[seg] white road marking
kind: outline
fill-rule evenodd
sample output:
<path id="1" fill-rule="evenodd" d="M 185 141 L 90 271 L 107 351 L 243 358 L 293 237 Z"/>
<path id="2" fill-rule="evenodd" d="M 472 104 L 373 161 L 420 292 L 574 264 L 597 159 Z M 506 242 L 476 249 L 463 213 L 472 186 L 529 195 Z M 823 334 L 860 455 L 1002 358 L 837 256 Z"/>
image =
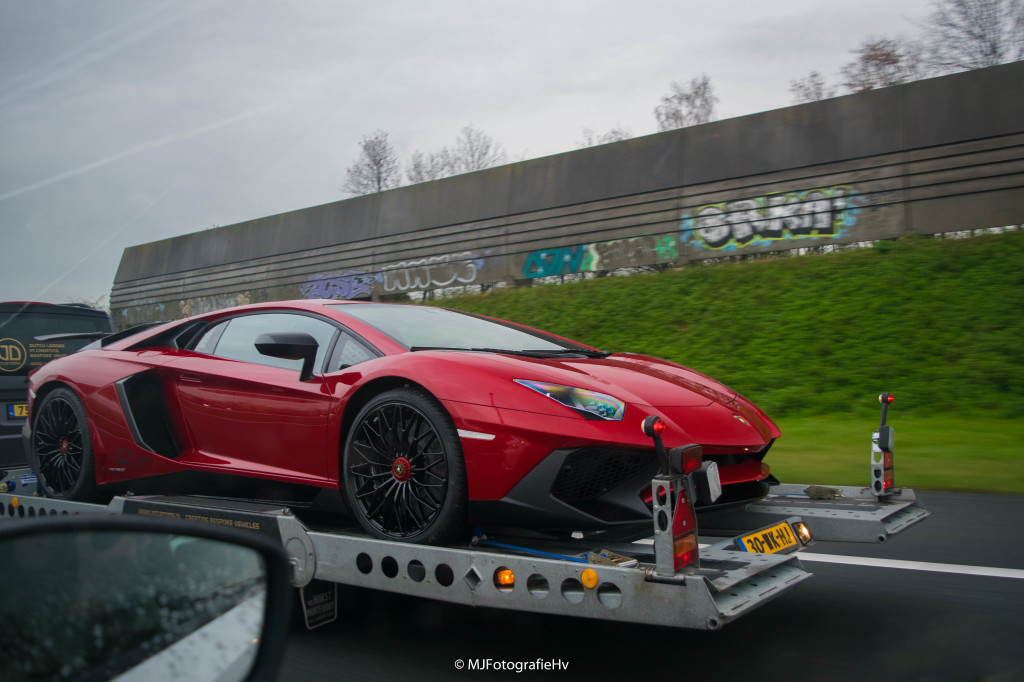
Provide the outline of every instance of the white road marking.
<path id="1" fill-rule="evenodd" d="M 1019 579 L 1024 579 L 1024 570 L 953 564 L 884 559 L 801 552 L 797 555 L 802 561 L 831 563 L 874 567 L 891 568 L 920 571 Z"/>
<path id="2" fill-rule="evenodd" d="M 954 564 L 924 562 L 825 554 L 802 551 L 796 554 L 802 561 L 887 568 L 991 577 L 1018 579 L 1024 579 L 1024 570 Z M 653 538 L 649 538 L 633 542 L 638 545 L 653 545 Z M 698 547 L 702 549 L 711 545 L 702 543 Z"/>

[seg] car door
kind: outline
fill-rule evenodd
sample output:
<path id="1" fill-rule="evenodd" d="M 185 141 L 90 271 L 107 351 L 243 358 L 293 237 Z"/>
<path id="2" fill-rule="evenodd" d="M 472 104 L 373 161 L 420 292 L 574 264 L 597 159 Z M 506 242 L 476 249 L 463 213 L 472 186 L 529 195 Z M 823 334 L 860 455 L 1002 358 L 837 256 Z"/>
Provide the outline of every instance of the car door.
<path id="1" fill-rule="evenodd" d="M 327 426 L 332 399 L 320 373 L 340 331 L 336 325 L 314 315 L 285 312 L 257 312 L 224 319 L 205 331 L 180 358 L 167 364 L 190 440 L 191 448 L 183 457 L 201 465 L 295 481 L 326 478 Z M 254 346 L 258 335 L 270 332 L 302 332 L 310 334 L 319 344 L 313 379 L 303 382 L 299 380 L 301 360 L 288 360 L 261 355 Z"/>

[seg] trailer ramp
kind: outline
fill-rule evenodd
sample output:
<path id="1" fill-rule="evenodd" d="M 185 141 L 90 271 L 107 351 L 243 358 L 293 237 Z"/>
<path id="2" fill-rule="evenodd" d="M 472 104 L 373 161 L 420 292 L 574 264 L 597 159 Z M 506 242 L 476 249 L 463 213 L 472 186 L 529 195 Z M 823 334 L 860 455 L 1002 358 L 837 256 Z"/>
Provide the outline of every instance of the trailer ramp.
<path id="1" fill-rule="evenodd" d="M 867 488 L 847 486 L 811 486 L 800 484 L 782 484 L 773 487 L 771 493 L 761 501 L 746 505 L 738 511 L 727 511 L 702 519 L 701 532 L 709 535 L 728 536 L 798 515 L 809 526 L 816 541 L 829 541 L 879 543 L 921 521 L 930 515 L 918 499 L 914 491 L 909 489 L 899 490 L 884 498 L 878 498 Z"/>

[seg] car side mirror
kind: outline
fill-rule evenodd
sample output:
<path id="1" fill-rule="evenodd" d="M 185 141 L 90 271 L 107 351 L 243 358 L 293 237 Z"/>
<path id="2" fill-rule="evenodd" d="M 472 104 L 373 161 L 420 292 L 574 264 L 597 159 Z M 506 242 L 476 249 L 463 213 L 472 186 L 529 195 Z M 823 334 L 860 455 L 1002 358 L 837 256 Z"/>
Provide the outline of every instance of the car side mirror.
<path id="1" fill-rule="evenodd" d="M 302 360 L 303 364 L 300 374 L 300 381 L 307 381 L 313 376 L 313 366 L 319 347 L 317 342 L 311 335 L 301 332 L 276 332 L 259 334 L 255 342 L 255 347 L 260 354 L 272 357 L 291 360 Z"/>
<path id="2" fill-rule="evenodd" d="M 190 522 L 142 517 L 89 514 L 81 516 L 28 519 L 0 523 L 0 581 L 7 596 L 0 603 L 0 651 L 4 652 L 4 672 L 12 679 L 183 679 L 192 682 L 274 680 L 283 658 L 291 598 L 287 561 L 282 547 L 256 534 Z"/>

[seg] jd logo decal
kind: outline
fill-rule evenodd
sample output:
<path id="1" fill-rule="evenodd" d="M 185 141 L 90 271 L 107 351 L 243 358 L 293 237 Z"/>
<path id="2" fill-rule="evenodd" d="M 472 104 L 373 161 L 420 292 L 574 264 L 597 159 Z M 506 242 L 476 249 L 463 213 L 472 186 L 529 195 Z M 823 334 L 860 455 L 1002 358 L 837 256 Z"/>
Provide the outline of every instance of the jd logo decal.
<path id="1" fill-rule="evenodd" d="M 19 341 L 11 338 L 0 339 L 0 371 L 9 372 L 16 372 L 24 366 L 27 356 L 25 348 Z"/>

